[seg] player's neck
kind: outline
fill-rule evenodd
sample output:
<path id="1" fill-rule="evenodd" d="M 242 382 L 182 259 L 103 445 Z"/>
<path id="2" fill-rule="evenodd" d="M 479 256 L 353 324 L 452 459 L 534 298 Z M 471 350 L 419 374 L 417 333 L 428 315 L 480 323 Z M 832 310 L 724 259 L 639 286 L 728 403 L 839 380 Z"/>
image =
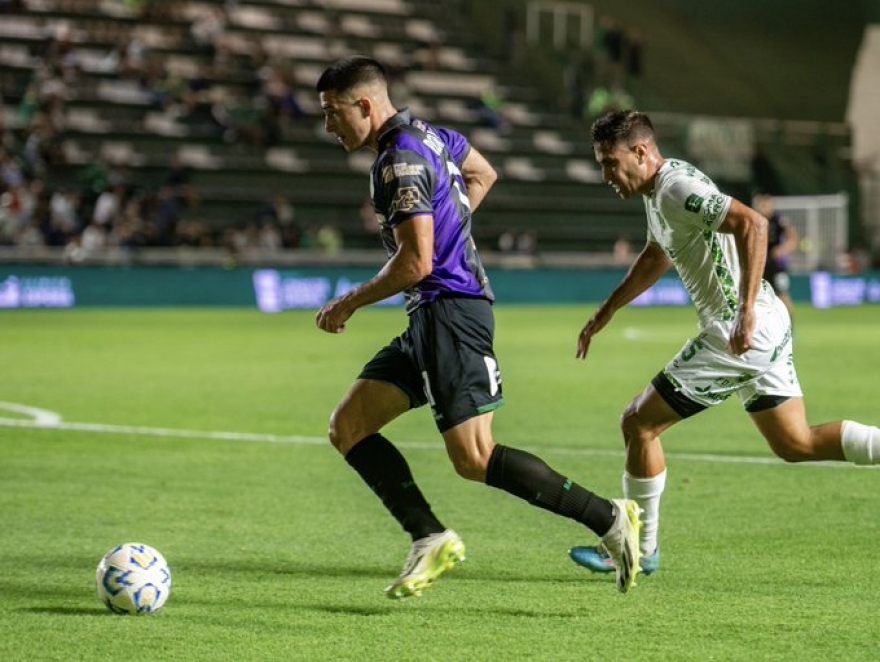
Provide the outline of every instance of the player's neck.
<path id="1" fill-rule="evenodd" d="M 666 162 L 664 158 L 658 153 L 653 153 L 648 155 L 647 160 L 648 172 L 650 173 L 644 184 L 638 191 L 645 196 L 652 196 L 655 190 L 657 177 L 660 170 Z"/>
<path id="2" fill-rule="evenodd" d="M 379 138 L 387 128 L 389 120 L 400 111 L 389 102 L 386 104 L 384 103 L 377 106 L 375 110 L 371 115 L 371 130 L 370 135 L 364 147 L 374 152 L 378 152 L 378 148 Z"/>

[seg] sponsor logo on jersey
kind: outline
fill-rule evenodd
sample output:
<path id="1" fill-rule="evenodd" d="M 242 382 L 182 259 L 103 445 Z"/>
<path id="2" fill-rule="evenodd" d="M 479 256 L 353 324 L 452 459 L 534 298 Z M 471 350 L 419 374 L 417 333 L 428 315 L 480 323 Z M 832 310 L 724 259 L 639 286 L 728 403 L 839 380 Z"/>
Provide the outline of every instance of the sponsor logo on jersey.
<path id="1" fill-rule="evenodd" d="M 420 201 L 420 196 L 419 191 L 416 186 L 399 187 L 391 204 L 391 216 L 398 212 L 408 212 L 415 208 Z"/>
<path id="2" fill-rule="evenodd" d="M 692 213 L 698 213 L 702 207 L 704 202 L 704 198 L 696 194 L 692 194 L 687 197 L 684 206 L 686 210 Z"/>
<path id="3" fill-rule="evenodd" d="M 704 213 L 704 220 L 708 223 L 714 222 L 720 214 L 724 205 L 724 196 L 720 194 L 714 194 L 709 197 Z"/>
<path id="4" fill-rule="evenodd" d="M 382 178 L 385 184 L 402 177 L 419 176 L 424 172 L 424 165 L 419 164 L 397 163 L 382 168 Z"/>

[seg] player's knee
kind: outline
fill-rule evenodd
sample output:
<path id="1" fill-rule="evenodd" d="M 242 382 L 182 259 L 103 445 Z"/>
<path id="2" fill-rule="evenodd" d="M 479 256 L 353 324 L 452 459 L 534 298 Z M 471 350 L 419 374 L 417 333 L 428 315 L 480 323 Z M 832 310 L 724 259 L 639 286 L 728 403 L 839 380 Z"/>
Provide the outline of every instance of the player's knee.
<path id="1" fill-rule="evenodd" d="M 777 457 L 788 463 L 798 463 L 812 460 L 814 456 L 812 446 L 808 440 L 804 440 L 789 436 L 785 436 L 768 440 L 770 444 L 771 449 Z"/>
<path id="2" fill-rule="evenodd" d="M 632 402 L 627 407 L 623 413 L 620 420 L 620 426 L 624 439 L 627 444 L 639 444 L 651 436 L 650 431 L 646 429 L 639 415 L 636 403 Z"/>
<path id="3" fill-rule="evenodd" d="M 331 416 L 328 428 L 328 437 L 330 442 L 341 454 L 345 455 L 353 446 L 358 441 L 366 435 L 362 434 L 358 431 L 358 427 L 350 417 L 345 415 L 344 410 L 336 409 Z"/>
<path id="4" fill-rule="evenodd" d="M 776 455 L 786 463 L 797 463 L 807 461 L 812 458 L 797 448 L 785 447 L 774 447 L 773 450 Z"/>
<path id="5" fill-rule="evenodd" d="M 457 474 L 464 479 L 479 482 L 485 482 L 485 480 L 488 464 L 488 459 L 477 453 L 460 453 L 450 457 L 454 468 Z"/>
<path id="6" fill-rule="evenodd" d="M 343 436 L 342 431 L 339 425 L 339 422 L 335 416 L 331 416 L 328 428 L 328 438 L 331 444 L 338 450 L 343 443 Z"/>

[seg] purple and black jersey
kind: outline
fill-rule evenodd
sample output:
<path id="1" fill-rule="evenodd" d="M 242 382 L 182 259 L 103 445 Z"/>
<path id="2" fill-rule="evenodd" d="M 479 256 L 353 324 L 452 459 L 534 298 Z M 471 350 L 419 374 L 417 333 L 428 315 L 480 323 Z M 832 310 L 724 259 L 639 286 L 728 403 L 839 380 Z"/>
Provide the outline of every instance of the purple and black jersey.
<path id="1" fill-rule="evenodd" d="M 432 273 L 405 293 L 407 314 L 444 296 L 460 296 L 486 299 L 493 302 L 494 297 L 471 235 L 471 209 L 460 168 L 471 147 L 464 136 L 452 130 L 435 127 L 411 116 L 408 110 L 404 109 L 389 119 L 379 137 L 379 155 L 371 171 L 371 197 L 381 228 L 382 240 L 390 258 L 398 249 L 392 229 L 411 217 L 419 215 L 432 215 L 434 220 L 434 249 Z"/>

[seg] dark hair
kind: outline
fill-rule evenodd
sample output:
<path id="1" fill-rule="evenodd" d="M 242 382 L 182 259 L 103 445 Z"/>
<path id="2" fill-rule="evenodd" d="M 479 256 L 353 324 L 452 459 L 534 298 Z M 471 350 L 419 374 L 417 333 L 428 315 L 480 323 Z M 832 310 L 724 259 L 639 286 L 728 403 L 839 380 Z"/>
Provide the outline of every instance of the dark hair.
<path id="1" fill-rule="evenodd" d="M 385 69 L 377 60 L 363 56 L 349 56 L 336 62 L 326 69 L 320 77 L 316 85 L 316 92 L 322 92 L 327 91 L 344 92 L 362 84 L 378 83 L 387 84 L 387 77 Z"/>
<path id="2" fill-rule="evenodd" d="M 636 110 L 621 110 L 609 112 L 595 120 L 591 128 L 591 138 L 594 145 L 603 143 L 614 144 L 634 138 L 641 139 L 654 138 L 654 130 L 650 118 L 645 114 Z"/>

